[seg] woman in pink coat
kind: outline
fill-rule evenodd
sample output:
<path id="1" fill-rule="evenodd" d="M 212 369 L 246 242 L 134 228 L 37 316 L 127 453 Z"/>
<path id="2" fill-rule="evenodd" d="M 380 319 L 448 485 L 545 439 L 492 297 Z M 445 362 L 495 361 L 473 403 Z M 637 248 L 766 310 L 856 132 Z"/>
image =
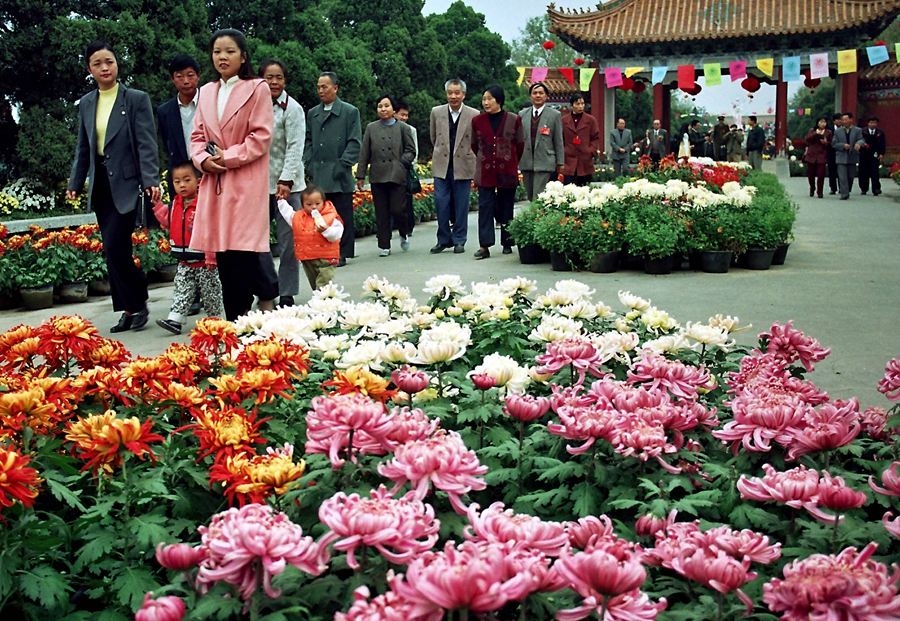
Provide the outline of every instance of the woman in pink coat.
<path id="1" fill-rule="evenodd" d="M 214 70 L 221 79 L 201 87 L 191 138 L 191 156 L 196 166 L 205 173 L 198 198 L 191 248 L 216 253 L 227 320 L 233 320 L 251 310 L 254 295 L 258 297 L 260 310 L 271 310 L 278 292 L 277 277 L 269 244 L 268 177 L 270 144 L 273 130 L 273 109 L 270 91 L 265 81 L 256 77 L 250 63 L 246 38 L 237 29 L 218 30 L 211 39 L 210 49 Z"/>

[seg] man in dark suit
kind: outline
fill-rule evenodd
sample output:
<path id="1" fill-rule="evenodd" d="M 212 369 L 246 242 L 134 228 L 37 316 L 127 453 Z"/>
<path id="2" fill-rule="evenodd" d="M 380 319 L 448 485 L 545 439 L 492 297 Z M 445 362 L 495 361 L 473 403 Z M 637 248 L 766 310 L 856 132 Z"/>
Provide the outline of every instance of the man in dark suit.
<path id="1" fill-rule="evenodd" d="M 611 130 L 608 139 L 608 146 L 610 157 L 614 167 L 614 173 L 616 177 L 630 174 L 630 157 L 634 142 L 631 130 L 627 128 L 625 119 L 619 118 L 615 129 Z"/>
<path id="2" fill-rule="evenodd" d="M 836 153 L 834 149 L 829 149 L 828 170 L 830 192 L 831 196 L 837 194 L 838 186 L 838 179 L 837 166 L 835 158 Z M 841 118 L 842 117 L 841 113 L 835 113 L 833 116 L 831 132 L 833 136 L 842 127 Z M 852 184 L 850 189 L 852 190 Z"/>
<path id="3" fill-rule="evenodd" d="M 177 91 L 177 96 L 157 107 L 158 130 L 167 156 L 168 178 L 171 191 L 172 169 L 175 165 L 190 159 L 187 148 L 190 143 L 190 137 L 193 127 L 193 120 L 197 105 L 200 68 L 198 61 L 186 54 L 177 54 L 171 62 L 169 68 L 172 81 Z"/>
<path id="4" fill-rule="evenodd" d="M 870 116 L 868 120 L 868 127 L 862 131 L 865 144 L 860 151 L 859 172 L 859 184 L 862 196 L 866 194 L 871 180 L 872 193 L 875 197 L 881 194 L 880 171 L 880 166 L 886 150 L 886 136 L 884 131 L 878 127 L 879 120 L 878 116 Z"/>
<path id="5" fill-rule="evenodd" d="M 331 72 L 323 72 L 317 80 L 317 90 L 321 103 L 308 111 L 303 156 L 303 164 L 313 183 L 326 192 L 326 199 L 332 202 L 345 226 L 341 240 L 338 267 L 346 265 L 346 260 L 355 256 L 355 237 L 352 202 L 355 185 L 352 168 L 357 164 L 361 146 L 361 131 L 359 110 L 354 106 L 343 101 L 337 96 L 339 87 L 337 75 Z"/>
<path id="6" fill-rule="evenodd" d="M 545 105 L 547 98 L 547 87 L 541 82 L 536 82 L 530 86 L 530 98 L 533 105 L 519 112 L 525 137 L 525 149 L 519 161 L 519 168 L 522 174 L 528 200 L 532 201 L 543 191 L 550 180 L 555 180 L 563 172 L 565 161 L 562 121 L 560 112 Z"/>
<path id="7" fill-rule="evenodd" d="M 765 147 L 765 131 L 758 125 L 757 116 L 750 115 L 748 121 L 750 129 L 747 135 L 746 151 L 752 168 L 755 170 L 761 169 L 762 161 L 762 154 Z"/>
<path id="8" fill-rule="evenodd" d="M 646 131 L 646 138 L 642 147 L 642 154 L 649 156 L 653 163 L 653 170 L 657 170 L 660 160 L 668 154 L 669 143 L 667 131 L 661 128 L 661 121 L 658 119 L 654 119 L 652 128 Z"/>
<path id="9" fill-rule="evenodd" d="M 856 174 L 856 170 L 859 159 L 859 153 L 865 143 L 861 129 L 853 125 L 853 113 L 845 112 L 842 116 L 842 127 L 836 131 L 832 139 L 832 145 L 835 155 L 838 172 L 838 181 L 841 200 L 848 200 L 851 189 L 853 178 Z"/>

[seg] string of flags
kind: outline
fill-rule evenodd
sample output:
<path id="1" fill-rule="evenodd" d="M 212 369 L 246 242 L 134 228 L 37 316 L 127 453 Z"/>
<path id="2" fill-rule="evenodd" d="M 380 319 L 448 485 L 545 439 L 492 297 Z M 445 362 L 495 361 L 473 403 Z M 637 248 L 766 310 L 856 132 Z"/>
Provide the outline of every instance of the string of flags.
<path id="1" fill-rule="evenodd" d="M 787 56 L 781 58 L 781 81 L 790 82 L 803 80 L 814 81 L 829 76 L 829 56 L 828 52 L 814 53 L 809 56 L 809 71 L 801 72 L 802 60 L 801 55 Z M 629 89 L 629 85 L 634 86 L 633 76 L 646 70 L 643 66 L 622 67 L 605 67 L 602 72 L 607 87 Z M 699 91 L 695 64 L 677 65 L 678 88 L 686 92 Z M 857 49 L 837 50 L 837 74 L 843 74 L 858 72 Z M 758 89 L 758 81 L 747 73 L 748 61 L 729 61 L 728 66 L 731 83 L 752 78 L 755 88 L 748 88 L 752 92 Z M 703 63 L 701 66 L 707 87 L 721 85 L 723 80 L 721 63 Z M 887 44 L 880 42 L 865 49 L 870 67 L 890 60 Z M 578 77 L 580 90 L 587 91 L 594 76 L 598 70 L 594 68 L 580 67 Z M 753 61 L 757 70 L 769 77 L 774 76 L 775 58 L 760 58 Z M 650 68 L 652 85 L 661 84 L 669 71 L 669 66 L 654 66 Z M 546 80 L 549 67 L 533 67 L 531 77 L 531 83 Z M 557 67 L 560 73 L 573 88 L 576 78 L 573 68 Z M 525 77 L 526 67 L 517 67 L 518 73 L 517 84 L 521 85 Z M 895 43 L 895 57 L 900 63 L 900 43 Z M 582 65 L 585 61 L 578 57 L 575 64 Z"/>

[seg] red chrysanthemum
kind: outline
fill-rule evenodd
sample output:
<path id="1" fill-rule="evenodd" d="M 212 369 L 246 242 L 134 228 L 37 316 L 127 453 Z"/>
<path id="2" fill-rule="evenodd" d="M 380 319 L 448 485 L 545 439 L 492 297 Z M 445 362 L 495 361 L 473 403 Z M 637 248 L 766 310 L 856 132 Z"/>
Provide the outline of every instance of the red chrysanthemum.
<path id="1" fill-rule="evenodd" d="M 20 454 L 13 449 L 0 446 L 0 506 L 11 507 L 16 501 L 26 507 L 31 507 L 34 503 L 39 491 L 39 486 L 43 481 L 35 469 L 27 467 L 31 460 L 29 456 Z"/>

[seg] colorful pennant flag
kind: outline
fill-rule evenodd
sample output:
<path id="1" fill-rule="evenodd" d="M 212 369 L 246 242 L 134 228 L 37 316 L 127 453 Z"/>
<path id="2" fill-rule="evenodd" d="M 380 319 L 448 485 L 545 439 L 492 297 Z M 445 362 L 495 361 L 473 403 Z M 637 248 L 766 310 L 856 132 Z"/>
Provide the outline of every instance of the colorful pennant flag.
<path id="1" fill-rule="evenodd" d="M 799 81 L 802 79 L 800 74 L 801 58 L 800 56 L 788 56 L 782 58 L 782 81 L 787 82 Z"/>
<path id="2" fill-rule="evenodd" d="M 664 81 L 668 70 L 668 66 L 657 66 L 652 68 L 652 84 L 655 85 L 660 83 Z"/>
<path id="3" fill-rule="evenodd" d="M 721 85 L 722 81 L 721 74 L 721 65 L 718 63 L 708 63 L 703 65 L 705 82 L 707 86 L 714 86 Z"/>
<path id="4" fill-rule="evenodd" d="M 684 91 L 687 91 L 693 89 L 695 85 L 695 66 L 691 64 L 692 65 L 679 65 L 677 69 L 678 77 L 678 88 Z"/>
<path id="5" fill-rule="evenodd" d="M 517 85 L 521 85 L 523 81 L 525 76 L 526 68 L 524 67 L 517 67 L 518 77 L 517 81 Z"/>
<path id="6" fill-rule="evenodd" d="M 756 67 L 765 74 L 770 77 L 773 75 L 774 69 L 774 58 L 765 58 L 761 59 L 756 59 Z"/>
<path id="7" fill-rule="evenodd" d="M 625 77 L 631 78 L 634 75 L 643 71 L 645 67 L 625 67 Z"/>
<path id="8" fill-rule="evenodd" d="M 854 48 L 847 50 L 841 50 L 837 52 L 838 62 L 838 74 L 852 73 L 857 71 L 857 52 Z"/>
<path id="9" fill-rule="evenodd" d="M 604 68 L 604 74 L 607 88 L 614 88 L 622 85 L 623 79 L 621 68 L 613 67 L 611 68 Z"/>
<path id="10" fill-rule="evenodd" d="M 580 91 L 587 91 L 590 89 L 590 85 L 591 81 L 597 69 L 593 68 L 581 68 L 579 77 L 580 81 Z"/>
<path id="11" fill-rule="evenodd" d="M 810 79 L 819 79 L 829 77 L 829 63 L 827 51 L 822 53 L 812 54 L 810 56 Z"/>
<path id="12" fill-rule="evenodd" d="M 900 42 L 896 43 L 895 44 L 895 60 L 896 58 L 899 63 L 900 61 Z"/>
<path id="13" fill-rule="evenodd" d="M 560 67 L 559 66 L 558 70 L 569 83 L 573 88 L 575 84 L 574 81 L 574 72 L 572 68 Z"/>
<path id="14" fill-rule="evenodd" d="M 531 83 L 541 82 L 546 79 L 548 72 L 548 67 L 534 67 L 532 70 L 531 79 Z"/>
<path id="15" fill-rule="evenodd" d="M 729 63 L 729 72 L 732 82 L 743 80 L 746 76 L 747 61 L 733 61 Z"/>
<path id="16" fill-rule="evenodd" d="M 812 109 L 810 108 L 805 108 L 805 113 L 808 115 L 812 114 Z"/>
<path id="17" fill-rule="evenodd" d="M 869 64 L 873 66 L 889 60 L 889 54 L 886 45 L 877 45 L 866 48 Z"/>

